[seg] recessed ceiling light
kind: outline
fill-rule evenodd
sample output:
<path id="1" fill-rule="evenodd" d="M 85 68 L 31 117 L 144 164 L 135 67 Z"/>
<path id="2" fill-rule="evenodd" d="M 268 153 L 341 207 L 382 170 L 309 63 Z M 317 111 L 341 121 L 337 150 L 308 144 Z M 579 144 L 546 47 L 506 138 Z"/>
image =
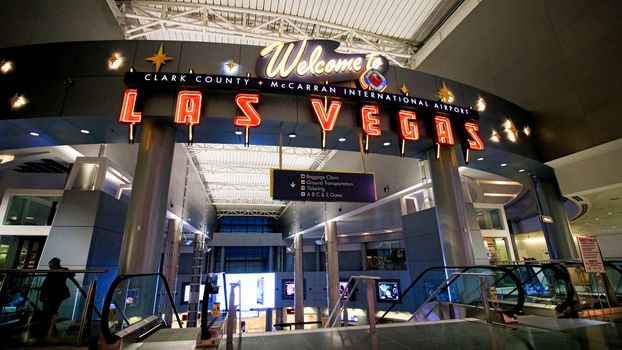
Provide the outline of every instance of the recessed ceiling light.
<path id="1" fill-rule="evenodd" d="M 234 133 L 237 135 L 241 135 L 244 133 L 240 130 L 236 130 Z"/>
<path id="2" fill-rule="evenodd" d="M 524 169 L 519 169 L 518 172 L 523 172 L 526 170 Z"/>
<path id="3" fill-rule="evenodd" d="M 484 157 L 481 157 L 477 158 L 478 161 L 480 161 L 484 160 Z"/>
<path id="4" fill-rule="evenodd" d="M 28 133 L 32 136 L 40 136 L 39 133 L 33 132 Z"/>
<path id="5" fill-rule="evenodd" d="M 389 142 L 385 142 L 384 141 L 383 146 L 388 146 L 392 143 Z"/>
<path id="6" fill-rule="evenodd" d="M 85 129 L 81 129 L 80 132 L 84 134 L 89 134 L 90 132 L 90 131 Z"/>
<path id="7" fill-rule="evenodd" d="M 289 133 L 288 137 L 291 138 L 296 138 L 297 136 L 298 135 L 294 132 L 290 132 L 292 133 Z"/>
<path id="8" fill-rule="evenodd" d="M 337 140 L 340 142 L 342 142 L 346 141 L 346 138 L 345 137 L 341 137 Z"/>
<path id="9" fill-rule="evenodd" d="M 606 214 L 611 215 L 612 215 L 612 212 L 609 212 Z"/>
<path id="10" fill-rule="evenodd" d="M 507 163 L 504 163 L 500 164 L 501 167 L 503 167 L 507 166 Z"/>
<path id="11" fill-rule="evenodd" d="M 598 218 L 593 219 L 596 221 L 597 221 L 601 220 Z"/>

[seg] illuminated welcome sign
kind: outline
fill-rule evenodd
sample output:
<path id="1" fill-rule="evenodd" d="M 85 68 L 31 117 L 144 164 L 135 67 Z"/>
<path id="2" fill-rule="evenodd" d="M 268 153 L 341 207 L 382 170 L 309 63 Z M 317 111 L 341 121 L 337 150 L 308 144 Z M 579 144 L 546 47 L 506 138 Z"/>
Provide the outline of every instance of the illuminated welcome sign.
<path id="1" fill-rule="evenodd" d="M 233 101 L 240 113 L 233 116 L 233 126 L 246 129 L 245 145 L 249 144 L 249 129 L 261 126 L 262 118 L 259 107 L 261 99 L 258 92 L 289 93 L 308 96 L 311 109 L 315 120 L 324 134 L 333 131 L 339 117 L 343 100 L 354 100 L 360 104 L 359 122 L 365 139 L 365 151 L 369 150 L 369 141 L 382 135 L 380 115 L 381 111 L 393 114 L 393 118 L 401 141 L 400 154 L 404 156 L 406 142 L 419 140 L 421 132 L 419 124 L 422 118 L 427 128 L 427 133 L 437 145 L 455 145 L 457 136 L 463 142 L 463 150 L 482 151 L 485 146 L 479 134 L 478 117 L 477 113 L 471 109 L 410 96 L 356 89 L 347 87 L 314 83 L 307 83 L 249 77 L 233 77 L 205 74 L 167 73 L 150 73 L 128 72 L 125 76 L 125 83 L 129 87 L 125 92 L 119 122 L 130 125 L 130 141 L 133 141 L 133 126 L 142 122 L 142 114 L 138 101 L 140 96 L 149 95 L 149 91 L 164 89 L 176 92 L 177 98 L 173 119 L 176 124 L 187 125 L 189 129 L 189 142 L 192 142 L 192 128 L 199 124 L 203 115 L 204 90 L 221 89 L 232 91 L 245 91 L 237 93 Z M 391 129 L 385 125 L 384 130 Z M 468 152 L 465 157 L 468 162 Z"/>
<path id="2" fill-rule="evenodd" d="M 266 79 L 286 79 L 292 81 L 319 82 L 328 81 L 332 82 L 356 80 L 367 71 L 373 69 L 381 73 L 387 72 L 390 62 L 384 57 L 375 53 L 365 54 L 342 54 L 334 51 L 340 46 L 339 42 L 330 40 L 303 40 L 289 43 L 275 42 L 260 50 L 260 56 L 256 64 L 256 74 L 260 77 Z"/>

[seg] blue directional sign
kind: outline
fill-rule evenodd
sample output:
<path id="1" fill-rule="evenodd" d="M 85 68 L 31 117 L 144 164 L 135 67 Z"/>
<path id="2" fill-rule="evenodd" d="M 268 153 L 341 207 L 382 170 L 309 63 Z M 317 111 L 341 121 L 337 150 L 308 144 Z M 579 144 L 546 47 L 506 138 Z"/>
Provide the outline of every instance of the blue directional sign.
<path id="1" fill-rule="evenodd" d="M 276 200 L 299 201 L 338 202 L 372 202 L 376 201 L 376 196 L 374 174 L 366 173 L 328 172 L 324 171 L 271 169 L 271 197 Z"/>

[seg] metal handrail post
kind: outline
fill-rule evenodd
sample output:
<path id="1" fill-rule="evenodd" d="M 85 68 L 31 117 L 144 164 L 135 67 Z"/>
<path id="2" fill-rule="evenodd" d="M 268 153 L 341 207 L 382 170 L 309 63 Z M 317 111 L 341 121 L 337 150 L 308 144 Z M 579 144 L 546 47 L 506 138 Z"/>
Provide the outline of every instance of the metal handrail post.
<path id="1" fill-rule="evenodd" d="M 90 334 L 91 325 L 94 306 L 94 298 L 96 290 L 96 286 L 97 282 L 94 280 L 90 280 L 89 287 L 86 296 L 85 303 L 80 324 L 80 327 L 76 346 L 81 346 L 85 344 L 85 340 Z M 101 322 L 105 322 L 102 319 Z"/>
<path id="2" fill-rule="evenodd" d="M 371 279 L 366 279 L 367 291 L 368 313 L 368 320 L 370 328 L 370 333 L 376 333 L 375 311 L 374 288 L 375 282 Z"/>
<path id="3" fill-rule="evenodd" d="M 479 280 L 479 284 L 481 293 L 481 297 L 484 309 L 487 324 L 488 323 L 492 323 L 488 301 L 487 292 L 487 288 L 485 284 L 485 276 L 477 276 Z"/>
<path id="4" fill-rule="evenodd" d="M 240 287 L 240 281 L 234 283 L 230 283 L 230 293 L 229 298 L 230 302 L 228 306 L 227 319 L 227 338 L 226 342 L 228 346 L 233 344 L 233 335 L 234 331 L 236 314 L 235 297 L 235 287 Z"/>

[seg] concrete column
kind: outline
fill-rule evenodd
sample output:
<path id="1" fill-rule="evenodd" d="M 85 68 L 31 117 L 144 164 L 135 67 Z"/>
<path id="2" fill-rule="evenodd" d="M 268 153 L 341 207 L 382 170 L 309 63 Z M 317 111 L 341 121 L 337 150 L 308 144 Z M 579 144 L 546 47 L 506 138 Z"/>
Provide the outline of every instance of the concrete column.
<path id="1" fill-rule="evenodd" d="M 303 260 L 303 236 L 297 233 L 294 237 L 295 260 L 294 267 L 295 299 L 294 300 L 295 318 L 295 322 L 304 322 L 304 283 Z M 302 325 L 297 325 L 295 329 L 304 329 Z"/>
<path id="2" fill-rule="evenodd" d="M 362 265 L 362 271 L 367 271 L 367 256 L 366 245 L 363 241 L 361 244 L 360 242 L 361 247 Z"/>
<path id="3" fill-rule="evenodd" d="M 267 271 L 270 272 L 274 272 L 274 247 L 271 246 L 267 248 L 269 249 L 268 254 L 269 252 L 268 256 Z"/>
<path id="4" fill-rule="evenodd" d="M 143 126 L 130 202 L 126 218 L 126 222 L 119 263 L 119 274 L 157 272 L 161 253 L 167 201 L 175 141 L 175 127 L 168 125 L 146 122 Z"/>
<path id="5" fill-rule="evenodd" d="M 326 262 L 327 296 L 328 310 L 331 310 L 339 299 L 339 272 L 338 253 L 337 230 L 336 221 L 327 221 L 325 224 L 326 250 Z"/>
<path id="6" fill-rule="evenodd" d="M 265 318 L 265 331 L 268 332 L 272 331 L 272 327 L 273 323 L 272 318 L 272 310 L 274 309 L 269 308 L 265 310 L 266 315 Z"/>
<path id="7" fill-rule="evenodd" d="M 219 269 L 217 272 L 224 272 L 225 270 L 225 256 L 226 250 L 225 252 L 225 247 L 220 247 L 220 252 Z"/>
<path id="8" fill-rule="evenodd" d="M 216 251 L 217 247 L 211 247 L 211 249 L 209 253 L 209 268 L 208 272 L 211 273 L 217 272 L 215 270 L 215 265 L 216 261 L 215 259 L 216 255 Z"/>
<path id="9" fill-rule="evenodd" d="M 475 261 L 470 238 L 469 224 L 458 168 L 457 152 L 460 152 L 460 148 L 457 144 L 452 147 L 440 146 L 440 158 L 436 159 L 436 149 L 432 148 L 428 152 L 429 163 L 439 234 L 444 264 L 448 266 L 467 265 L 473 265 Z"/>
<path id="10" fill-rule="evenodd" d="M 315 247 L 315 271 L 321 271 L 321 246 L 316 244 L 314 247 Z"/>
<path id="11" fill-rule="evenodd" d="M 543 230 L 549 254 L 550 259 L 578 259 L 579 257 L 575 243 L 572 236 L 567 216 L 563 206 L 562 197 L 556 180 L 553 178 L 546 180 L 534 179 L 537 199 L 540 206 L 541 215 L 549 216 L 553 219 L 553 223 L 541 223 Z"/>
<path id="12" fill-rule="evenodd" d="M 180 227 L 181 223 L 181 220 L 170 219 L 168 222 L 166 243 L 164 247 L 165 251 L 164 255 L 163 272 L 167 279 L 174 297 L 176 293 L 177 278 L 179 261 L 181 233 Z M 159 302 L 164 304 L 166 318 L 167 324 L 172 324 L 172 307 L 168 302 L 166 297 L 161 297 Z"/>

